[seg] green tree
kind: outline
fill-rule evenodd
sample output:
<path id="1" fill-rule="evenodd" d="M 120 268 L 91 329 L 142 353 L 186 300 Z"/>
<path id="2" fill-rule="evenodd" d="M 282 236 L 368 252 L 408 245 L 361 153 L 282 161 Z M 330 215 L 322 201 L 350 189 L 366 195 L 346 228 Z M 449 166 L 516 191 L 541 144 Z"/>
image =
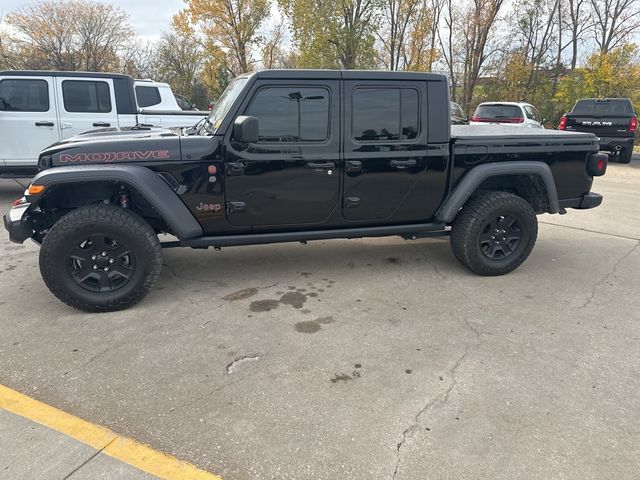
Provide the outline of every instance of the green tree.
<path id="1" fill-rule="evenodd" d="M 280 0 L 279 4 L 291 23 L 294 42 L 298 50 L 297 61 L 300 68 L 342 68 L 346 69 L 363 68 L 370 68 L 375 65 L 374 34 L 379 0 Z"/>

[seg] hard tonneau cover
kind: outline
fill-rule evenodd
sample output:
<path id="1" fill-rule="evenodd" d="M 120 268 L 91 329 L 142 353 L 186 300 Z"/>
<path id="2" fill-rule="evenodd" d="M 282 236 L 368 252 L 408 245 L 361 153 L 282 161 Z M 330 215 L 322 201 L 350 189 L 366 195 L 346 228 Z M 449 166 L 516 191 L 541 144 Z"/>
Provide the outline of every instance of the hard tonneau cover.
<path id="1" fill-rule="evenodd" d="M 469 126 L 464 126 L 453 125 L 451 129 L 451 139 L 458 151 L 458 147 L 486 145 L 490 153 L 501 153 L 505 148 L 515 152 L 519 148 L 528 152 L 551 151 L 555 152 L 581 150 L 598 147 L 598 138 L 592 133 L 569 132 L 557 130 L 549 130 L 529 129 L 518 127 L 491 125 L 483 126 L 479 125 Z"/>

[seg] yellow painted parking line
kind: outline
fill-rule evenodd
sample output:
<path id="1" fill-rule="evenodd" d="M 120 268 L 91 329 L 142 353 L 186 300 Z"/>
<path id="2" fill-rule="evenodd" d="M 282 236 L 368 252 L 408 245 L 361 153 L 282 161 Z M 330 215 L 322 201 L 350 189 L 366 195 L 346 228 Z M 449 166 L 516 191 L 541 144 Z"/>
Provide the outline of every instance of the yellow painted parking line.
<path id="1" fill-rule="evenodd" d="M 172 480 L 223 480 L 218 476 L 200 469 L 188 463 L 166 454 L 155 450 L 148 446 L 131 439 L 122 436 L 108 429 L 79 418 L 20 393 L 0 384 L 0 408 L 48 427 L 100 451 L 109 456 L 163 479 Z"/>

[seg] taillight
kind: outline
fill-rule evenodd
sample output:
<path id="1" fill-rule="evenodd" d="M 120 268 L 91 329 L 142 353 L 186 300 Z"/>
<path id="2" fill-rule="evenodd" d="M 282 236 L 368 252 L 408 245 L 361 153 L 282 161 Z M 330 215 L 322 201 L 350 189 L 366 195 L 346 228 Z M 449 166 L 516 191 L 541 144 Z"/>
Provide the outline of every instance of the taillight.
<path id="1" fill-rule="evenodd" d="M 608 155 L 603 153 L 599 153 L 595 154 L 592 154 L 590 159 L 587 165 L 587 170 L 590 175 L 595 176 L 601 176 L 605 174 L 608 162 Z"/>
<path id="2" fill-rule="evenodd" d="M 502 118 L 488 117 L 472 116 L 470 120 L 475 122 L 496 123 L 524 123 L 524 117 L 510 117 Z"/>
<path id="3" fill-rule="evenodd" d="M 635 133 L 637 129 L 637 124 L 638 122 L 636 117 L 634 116 L 633 116 L 630 121 L 628 129 L 630 133 Z"/>
<path id="4" fill-rule="evenodd" d="M 566 130 L 566 115 L 563 115 L 561 119 L 560 120 L 559 127 L 558 125 L 559 130 Z"/>

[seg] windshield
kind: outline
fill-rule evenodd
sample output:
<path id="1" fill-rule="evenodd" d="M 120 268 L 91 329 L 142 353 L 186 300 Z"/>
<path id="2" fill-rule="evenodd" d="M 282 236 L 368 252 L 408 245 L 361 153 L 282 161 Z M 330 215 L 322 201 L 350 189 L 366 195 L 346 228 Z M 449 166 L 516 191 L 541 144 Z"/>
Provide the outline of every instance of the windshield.
<path id="1" fill-rule="evenodd" d="M 210 133 L 215 133 L 217 131 L 226 115 L 244 87 L 247 80 L 247 78 L 237 78 L 231 82 L 219 98 L 208 117 L 208 123 L 211 129 Z"/>

